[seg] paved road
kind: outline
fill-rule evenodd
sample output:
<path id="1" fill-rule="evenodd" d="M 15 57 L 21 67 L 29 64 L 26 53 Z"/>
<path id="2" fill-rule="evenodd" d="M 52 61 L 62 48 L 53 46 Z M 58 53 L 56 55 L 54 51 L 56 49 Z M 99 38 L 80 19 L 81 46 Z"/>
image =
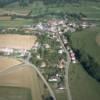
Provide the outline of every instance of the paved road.
<path id="1" fill-rule="evenodd" d="M 70 65 L 71 59 L 70 59 L 70 56 L 66 48 L 65 48 L 64 44 L 60 36 L 59 32 L 56 32 L 56 35 L 59 39 L 62 46 L 67 56 L 67 61 L 65 65 L 65 85 L 66 85 L 67 95 L 68 95 L 68 100 L 72 100 L 72 96 L 71 96 L 70 87 L 69 87 L 69 82 L 68 81 L 70 80 L 68 78 L 69 75 L 68 75 L 68 72 L 69 72 L 69 65 Z M 45 31 L 42 31 L 40 30 L 40 32 L 45 32 Z M 49 31 L 49 32 L 52 32 L 52 31 Z M 38 32 L 39 30 L 37 30 Z M 48 32 L 48 31 L 47 31 Z"/>
<path id="2" fill-rule="evenodd" d="M 63 42 L 60 36 L 59 32 L 57 32 L 56 35 L 59 39 L 62 46 L 67 56 L 67 61 L 65 65 L 65 83 L 67 92 L 68 100 L 72 100 L 71 92 L 70 91 L 69 82 L 67 81 L 69 81 L 68 77 L 69 67 L 71 61 L 70 56 L 66 48 L 65 47 Z"/>
<path id="3" fill-rule="evenodd" d="M 31 68 L 34 68 L 40 77 L 43 81 L 44 83 L 47 87 L 50 93 L 54 100 L 56 100 L 55 94 L 54 93 L 50 86 L 42 74 L 36 66 L 31 63 L 27 60 L 19 59 L 23 61 L 21 62 L 25 62 L 24 63 L 29 65 L 33 67 Z"/>
<path id="4" fill-rule="evenodd" d="M 46 80 L 37 67 L 29 62 L 29 59 L 31 55 L 30 56 L 30 52 L 29 54 L 28 57 L 29 55 L 28 59 L 25 59 L 27 60 L 16 58 L 20 61 L 22 61 L 22 63 L 17 65 L 12 66 L 8 68 L 4 68 L 6 69 L 0 71 L 0 76 L 1 78 L 3 74 L 3 76 L 6 75 L 7 75 L 14 72 L 19 69 L 24 69 L 25 67 L 25 65 L 31 65 L 29 66 L 35 69 L 35 70 L 43 81 L 44 83 L 47 87 L 51 95 L 54 99 L 55 100 L 56 100 L 55 94 L 54 93 L 50 86 Z"/>

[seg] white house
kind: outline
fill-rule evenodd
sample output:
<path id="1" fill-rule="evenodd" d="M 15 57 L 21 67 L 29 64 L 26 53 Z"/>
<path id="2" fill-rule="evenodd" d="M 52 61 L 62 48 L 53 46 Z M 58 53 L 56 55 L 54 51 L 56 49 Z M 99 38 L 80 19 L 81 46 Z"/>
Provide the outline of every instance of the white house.
<path id="1" fill-rule="evenodd" d="M 50 78 L 47 80 L 50 82 L 57 82 L 58 81 L 58 77 L 54 76 Z"/>

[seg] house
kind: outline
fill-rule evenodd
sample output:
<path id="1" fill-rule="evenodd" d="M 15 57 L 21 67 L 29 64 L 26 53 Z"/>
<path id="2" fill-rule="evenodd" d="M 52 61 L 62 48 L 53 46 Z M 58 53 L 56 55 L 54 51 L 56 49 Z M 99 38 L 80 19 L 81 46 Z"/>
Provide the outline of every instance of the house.
<path id="1" fill-rule="evenodd" d="M 77 63 L 76 60 L 73 60 L 72 62 L 73 64 Z"/>
<path id="2" fill-rule="evenodd" d="M 40 66 L 41 68 L 45 68 L 46 67 L 46 63 L 44 62 L 42 62 Z"/>
<path id="3" fill-rule="evenodd" d="M 49 29 L 49 31 L 54 32 L 58 31 L 57 30 L 55 26 L 51 26 Z"/>
<path id="4" fill-rule="evenodd" d="M 61 54 L 65 51 L 62 49 L 61 49 L 57 51 L 59 52 L 57 53 Z"/>
<path id="5" fill-rule="evenodd" d="M 75 28 L 71 28 L 70 26 L 69 31 L 71 32 L 75 32 L 77 30 Z"/>
<path id="6" fill-rule="evenodd" d="M 0 48 L 0 52 L 4 52 L 4 55 L 9 55 L 13 53 L 14 52 L 13 49 L 9 48 Z"/>
<path id="7" fill-rule="evenodd" d="M 84 29 L 88 27 L 89 26 L 87 22 L 82 22 L 80 26 Z"/>
<path id="8" fill-rule="evenodd" d="M 37 24 L 36 27 L 38 29 L 43 30 L 44 28 L 42 23 L 41 22 Z"/>
<path id="9" fill-rule="evenodd" d="M 35 36 L 28 35 L 24 35 L 12 34 L 14 35 L 10 34 L 0 34 L 0 45 L 1 43 L 0 47 L 0 51 L 4 52 L 5 54 L 9 55 L 13 53 L 21 53 L 23 55 L 33 47 L 37 39 Z"/>
<path id="10" fill-rule="evenodd" d="M 39 60 L 41 59 L 40 54 L 35 57 Z"/>
<path id="11" fill-rule="evenodd" d="M 63 90 L 65 89 L 64 83 L 63 85 L 62 83 L 58 85 L 58 89 Z"/>
<path id="12" fill-rule="evenodd" d="M 48 23 L 48 25 L 53 26 L 54 26 L 58 25 L 57 20 L 52 19 L 54 20 L 49 20 Z"/>
<path id="13" fill-rule="evenodd" d="M 6 30 L 11 31 L 18 31 L 18 28 L 9 28 Z"/>
<path id="14" fill-rule="evenodd" d="M 71 47 L 69 46 L 67 46 L 67 50 L 70 51 L 71 49 Z"/>
<path id="15" fill-rule="evenodd" d="M 76 59 L 75 54 L 73 51 L 74 50 L 69 50 L 69 52 L 71 59 L 72 63 L 76 63 Z"/>
<path id="16" fill-rule="evenodd" d="M 58 24 L 60 25 L 64 25 L 65 24 L 64 20 L 58 20 Z"/>
<path id="17" fill-rule="evenodd" d="M 64 27 L 64 32 L 68 32 L 70 28 L 71 27 L 66 27 L 65 29 Z"/>
<path id="18" fill-rule="evenodd" d="M 57 82 L 58 81 L 58 77 L 57 76 L 53 76 L 47 80 L 49 81 L 47 82 Z"/>
<path id="19" fill-rule="evenodd" d="M 50 48 L 50 45 L 48 44 L 44 44 L 45 48 L 48 49 Z"/>
<path id="20" fill-rule="evenodd" d="M 59 68 L 61 69 L 64 68 L 65 62 L 64 58 L 63 60 L 62 58 L 59 64 Z"/>

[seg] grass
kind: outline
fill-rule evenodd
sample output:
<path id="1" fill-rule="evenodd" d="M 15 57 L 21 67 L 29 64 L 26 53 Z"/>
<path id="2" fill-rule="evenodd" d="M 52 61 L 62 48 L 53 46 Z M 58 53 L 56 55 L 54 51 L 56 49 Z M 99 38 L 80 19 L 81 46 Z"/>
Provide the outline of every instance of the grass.
<path id="1" fill-rule="evenodd" d="M 73 64 L 70 66 L 69 75 L 69 80 L 71 92 L 73 100 L 100 100 L 100 83 L 99 83 L 89 76 L 87 73 L 80 64 Z"/>
<path id="2" fill-rule="evenodd" d="M 53 90 L 57 99 L 58 100 L 67 100 L 67 94 L 66 89 L 62 90 L 60 90 L 56 88 L 55 87 L 54 83 L 49 83 Z"/>
<path id="3" fill-rule="evenodd" d="M 67 93 L 64 91 L 60 93 L 56 93 L 56 96 L 57 100 L 67 100 L 67 95 L 66 97 Z"/>
<path id="4" fill-rule="evenodd" d="M 100 55 L 99 57 L 100 53 L 100 47 L 96 42 L 96 37 L 99 33 L 100 35 L 99 31 L 100 33 L 100 31 L 99 27 L 94 27 L 96 28 L 90 28 L 80 32 L 76 32 L 71 34 L 71 40 L 74 48 L 81 49 L 83 50 L 95 59 L 95 61 L 99 63 L 100 64 L 99 60 L 100 62 Z"/>
<path id="5" fill-rule="evenodd" d="M 99 27 L 94 27 L 96 28 L 90 28 L 83 31 L 77 32 L 71 34 L 71 40 L 74 48 L 80 49 L 83 50 L 88 54 L 94 58 L 96 62 L 98 62 L 100 65 L 100 55 L 99 57 L 100 53 L 100 47 L 96 42 L 96 37 L 99 33 L 100 35 L 99 31 L 100 33 L 100 31 Z"/>
<path id="6" fill-rule="evenodd" d="M 34 23 L 31 21 L 33 20 L 27 19 L 28 20 L 24 19 L 15 19 L 17 20 L 14 20 L 10 21 L 12 20 L 4 21 L 0 21 L 0 27 L 19 27 L 25 25 Z"/>
<path id="7" fill-rule="evenodd" d="M 82 2 L 79 4 L 74 4 L 76 3 L 71 4 L 67 3 L 63 4 L 52 4 L 46 5 L 41 1 L 34 1 L 34 3 L 29 5 L 30 6 L 24 7 L 26 8 L 20 7 L 18 3 L 13 3 L 8 5 L 3 8 L 0 9 L 0 13 L 2 13 L 6 11 L 7 9 L 7 11 L 11 11 L 23 14 L 28 14 L 30 10 L 31 11 L 32 9 L 32 15 L 35 16 L 47 15 L 49 12 L 49 14 L 52 13 L 56 13 L 54 14 L 61 13 L 75 13 L 79 14 L 80 12 L 84 14 L 89 18 L 91 19 L 95 19 L 100 20 L 100 2 L 96 3 L 97 2 Z M 31 21 L 29 20 L 15 20 L 13 21 L 0 21 L 0 26 L 20 26 L 26 24 L 32 24 L 32 19 Z"/>
<path id="8" fill-rule="evenodd" d="M 5 86 L 0 86 L 0 100 L 32 100 L 31 91 L 30 89 L 26 88 L 10 87 L 7 86 L 3 87 Z"/>
<path id="9" fill-rule="evenodd" d="M 58 4 L 52 4 L 46 5 L 41 1 L 34 1 L 34 3 L 29 5 L 30 6 L 24 7 L 26 8 L 20 7 L 18 3 L 14 3 L 9 5 L 2 9 L 7 10 L 12 10 L 13 7 L 13 11 L 17 11 L 18 12 L 22 11 L 26 12 L 24 11 L 29 12 L 31 10 L 32 10 L 32 14 L 35 15 L 44 14 L 48 12 L 49 13 L 53 12 L 58 13 L 56 12 L 71 13 L 79 13 L 81 12 L 87 15 L 88 17 L 93 18 L 100 18 L 100 12 L 99 14 L 100 10 L 100 2 L 96 3 L 97 2 L 82 2 L 79 4 L 74 4 L 76 3 L 70 4 L 71 3 L 60 4 L 56 5 Z"/>

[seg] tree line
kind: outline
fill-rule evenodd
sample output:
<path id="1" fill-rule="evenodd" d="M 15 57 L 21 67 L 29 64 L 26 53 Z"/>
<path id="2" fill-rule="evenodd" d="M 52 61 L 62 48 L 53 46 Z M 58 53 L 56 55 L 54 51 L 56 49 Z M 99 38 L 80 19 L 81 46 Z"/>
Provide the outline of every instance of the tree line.
<path id="1" fill-rule="evenodd" d="M 71 38 L 71 34 L 69 33 L 65 33 L 64 35 L 68 40 L 70 44 L 69 45 L 71 46 L 75 53 L 76 57 L 82 66 L 88 73 L 88 74 L 98 81 L 100 82 L 100 64 L 96 61 L 95 60 L 92 56 L 91 56 L 84 50 L 80 48 L 81 49 L 75 48 L 74 49 L 73 44 Z"/>
<path id="2" fill-rule="evenodd" d="M 42 1 L 45 5 L 54 4 L 59 4 L 72 3 L 80 3 L 81 1 L 85 1 L 96 2 L 100 2 L 99 0 L 94 0 L 96 1 L 92 0 L 0 0 L 0 7 L 3 7 L 8 4 L 15 2 L 19 2 L 19 5 L 25 7 L 23 6 L 28 6 L 30 4 L 35 2 L 36 1 Z"/>
<path id="3" fill-rule="evenodd" d="M 79 60 L 81 64 L 90 75 L 96 79 L 96 80 L 100 82 L 100 65 L 95 61 L 96 60 L 84 51 L 80 49 L 81 50 L 77 49 L 74 49 L 75 52 L 78 60 Z"/>

